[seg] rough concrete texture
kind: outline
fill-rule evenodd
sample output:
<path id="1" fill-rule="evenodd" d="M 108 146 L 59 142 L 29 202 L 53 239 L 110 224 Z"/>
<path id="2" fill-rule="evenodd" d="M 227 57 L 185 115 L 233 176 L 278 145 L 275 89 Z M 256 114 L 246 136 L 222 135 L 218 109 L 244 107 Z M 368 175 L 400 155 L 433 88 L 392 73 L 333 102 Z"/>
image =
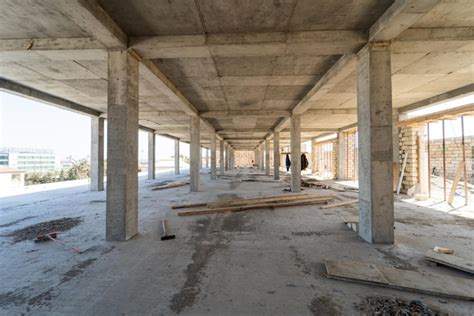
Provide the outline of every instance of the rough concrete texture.
<path id="1" fill-rule="evenodd" d="M 390 47 L 390 43 L 379 43 L 375 45 L 370 45 L 361 52 L 358 57 L 358 115 L 359 161 L 359 176 L 360 236 L 371 243 L 381 243 L 392 244 L 394 240 L 393 197 L 392 136 L 392 108 Z"/>
<path id="2" fill-rule="evenodd" d="M 290 151 L 291 163 L 291 192 L 300 192 L 301 190 L 301 138 L 300 131 L 301 125 L 300 115 L 293 115 L 291 118 L 291 147 Z"/>
<path id="3" fill-rule="evenodd" d="M 106 228 L 107 239 L 113 241 L 126 240 L 132 237 L 137 233 L 138 209 L 138 188 L 137 177 L 138 153 L 138 60 L 126 51 L 110 51 L 108 60 L 109 64 L 108 71 L 108 96 L 107 170 L 107 215 Z"/>
<path id="4" fill-rule="evenodd" d="M 473 276 L 440 266 L 430 266 L 423 258 L 424 251 L 435 246 L 446 246 L 462 254 L 472 250 L 473 220 L 399 201 L 395 201 L 395 246 L 374 246 L 365 242 L 343 224 L 341 216 L 358 214 L 355 206 L 322 210 L 317 206 L 271 209 L 193 217 L 179 217 L 169 207 L 174 204 L 204 202 L 211 200 L 283 194 L 284 183 L 248 182 L 220 179 L 210 182 L 208 174 L 203 174 L 202 193 L 190 193 L 187 187 L 152 192 L 152 186 L 160 181 L 141 180 L 139 195 L 139 234 L 126 243 L 105 241 L 105 192 L 88 192 L 87 186 L 1 199 L 0 255 L 1 259 L 0 313 L 8 315 L 29 314 L 87 314 L 106 315 L 115 314 L 252 315 L 357 315 L 361 313 L 355 305 L 364 302 L 367 297 L 382 296 L 420 301 L 450 315 L 472 315 L 472 303 L 348 282 L 326 279 L 322 261 L 327 258 L 357 260 L 406 269 L 469 278 Z M 84 252 L 77 254 L 54 242 L 34 243 L 30 240 L 15 243 L 7 234 L 30 225 L 66 217 L 80 217 L 82 223 L 58 235 L 62 240 Z M 177 236 L 176 240 L 160 241 L 162 217 L 168 220 L 171 233 Z M 227 174 L 238 176 L 261 171 L 233 170 Z M 304 193 L 324 193 L 328 191 L 307 188 Z M 173 176 L 171 172 L 159 180 L 188 178 Z"/>
<path id="5" fill-rule="evenodd" d="M 155 160 L 156 152 L 155 154 L 156 149 L 155 145 L 156 141 L 156 138 L 154 133 L 148 133 L 148 179 L 151 180 L 155 179 Z"/>
<path id="6" fill-rule="evenodd" d="M 191 124 L 190 131 L 191 135 L 190 136 L 191 141 L 190 146 L 190 188 L 191 192 L 198 192 L 200 183 L 200 172 L 202 161 L 202 154 L 200 145 L 200 121 L 198 117 L 191 117 L 190 120 Z"/>
<path id="7" fill-rule="evenodd" d="M 105 119 L 97 117 L 91 117 L 91 164 L 90 169 L 91 187 L 91 191 L 104 191 L 104 123 Z"/>

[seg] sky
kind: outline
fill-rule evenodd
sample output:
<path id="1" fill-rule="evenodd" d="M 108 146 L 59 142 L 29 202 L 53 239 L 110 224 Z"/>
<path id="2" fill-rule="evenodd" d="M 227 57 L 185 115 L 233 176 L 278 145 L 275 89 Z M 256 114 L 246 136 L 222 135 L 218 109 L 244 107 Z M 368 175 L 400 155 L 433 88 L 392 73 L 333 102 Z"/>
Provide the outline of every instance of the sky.
<path id="1" fill-rule="evenodd" d="M 87 116 L 83 115 L 29 99 L 0 91 L 0 147 L 13 147 L 44 148 L 53 149 L 57 157 L 61 159 L 71 156 L 75 159 L 81 159 L 90 156 L 91 119 Z M 160 136 L 156 136 L 156 155 L 157 159 L 174 156 L 174 140 Z M 139 159 L 146 159 L 148 152 L 147 148 L 148 136 L 147 132 L 139 131 Z M 189 145 L 181 143 L 179 152 L 183 155 L 189 155 Z M 107 138 L 107 128 L 105 124 L 105 143 Z"/>

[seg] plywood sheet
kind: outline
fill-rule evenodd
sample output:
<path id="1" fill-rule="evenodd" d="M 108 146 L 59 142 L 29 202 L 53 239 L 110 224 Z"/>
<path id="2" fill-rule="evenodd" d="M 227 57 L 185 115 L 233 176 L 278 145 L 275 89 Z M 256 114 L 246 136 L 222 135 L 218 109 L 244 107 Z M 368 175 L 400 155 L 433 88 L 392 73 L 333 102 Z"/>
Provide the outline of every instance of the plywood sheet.
<path id="1" fill-rule="evenodd" d="M 425 258 L 428 260 L 444 265 L 457 269 L 473 274 L 474 274 L 474 264 L 473 255 L 469 258 L 464 258 L 451 254 L 438 253 L 430 249 L 425 254 Z"/>

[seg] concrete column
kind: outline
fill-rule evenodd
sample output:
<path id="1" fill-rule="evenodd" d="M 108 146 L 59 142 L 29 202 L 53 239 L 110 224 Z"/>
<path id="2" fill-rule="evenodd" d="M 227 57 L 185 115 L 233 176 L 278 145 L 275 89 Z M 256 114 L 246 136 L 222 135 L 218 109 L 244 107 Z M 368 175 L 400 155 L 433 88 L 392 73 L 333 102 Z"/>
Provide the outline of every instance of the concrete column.
<path id="1" fill-rule="evenodd" d="M 90 191 L 104 191 L 104 118 L 96 117 L 91 117 L 91 163 L 90 176 L 91 180 Z"/>
<path id="2" fill-rule="evenodd" d="M 200 153 L 201 155 L 200 138 L 200 118 L 196 116 L 191 116 L 190 119 L 190 192 L 199 192 L 200 164 L 201 158 Z"/>
<path id="3" fill-rule="evenodd" d="M 202 148 L 203 147 L 199 146 L 199 170 L 203 169 L 202 168 L 202 159 L 203 161 L 202 156 Z"/>
<path id="4" fill-rule="evenodd" d="M 392 187 L 392 164 L 393 156 L 392 133 L 392 102 L 390 44 L 385 43 L 370 44 L 359 53 L 357 69 L 358 75 L 357 89 L 358 113 L 359 173 L 359 235 L 368 242 L 373 243 L 394 244 L 394 207 Z"/>
<path id="5" fill-rule="evenodd" d="M 225 163 L 225 169 L 226 171 L 229 170 L 229 146 L 226 142 L 225 147 L 225 160 L 224 165 Z"/>
<path id="6" fill-rule="evenodd" d="M 205 159 L 206 163 L 205 164 L 206 168 L 209 168 L 209 149 L 206 148 L 205 151 Z"/>
<path id="7" fill-rule="evenodd" d="M 211 180 L 216 180 L 217 178 L 216 158 L 216 135 L 215 133 L 211 133 L 211 141 L 210 145 L 211 155 Z"/>
<path id="8" fill-rule="evenodd" d="M 153 133 L 148 133 L 148 179 L 151 180 L 155 179 L 155 134 Z"/>
<path id="9" fill-rule="evenodd" d="M 220 147 L 219 158 L 220 174 L 224 174 L 225 173 L 224 158 L 224 141 L 222 140 L 220 140 Z"/>
<path id="10" fill-rule="evenodd" d="M 347 137 L 346 133 L 340 132 L 337 135 L 337 162 L 336 177 L 338 180 L 342 180 L 347 179 L 347 173 L 346 175 L 347 165 Z"/>
<path id="11" fill-rule="evenodd" d="M 265 140 L 265 171 L 266 175 L 270 175 L 270 142 L 269 140 Z"/>
<path id="12" fill-rule="evenodd" d="M 280 166 L 280 158 L 279 139 L 279 132 L 275 132 L 273 136 L 273 142 L 274 170 L 274 178 L 275 180 L 279 180 L 280 178 L 280 170 L 279 172 Z"/>
<path id="13" fill-rule="evenodd" d="M 301 192 L 301 135 L 300 120 L 300 116 L 293 114 L 290 119 L 290 127 L 291 149 L 291 192 Z"/>
<path id="14" fill-rule="evenodd" d="M 125 241 L 137 234 L 138 228 L 138 110 L 139 61 L 126 51 L 108 51 L 108 106 L 107 113 L 108 117 L 107 150 L 108 163 L 107 168 L 106 228 L 106 240 L 111 241 Z"/>
<path id="15" fill-rule="evenodd" d="M 255 164 L 258 170 L 259 168 L 259 152 L 258 147 L 257 150 L 256 148 L 254 152 L 255 156 Z"/>
<path id="16" fill-rule="evenodd" d="M 174 160 L 175 158 L 175 174 L 180 174 L 180 143 L 179 139 L 175 139 L 174 149 L 175 155 Z"/>
<path id="17" fill-rule="evenodd" d="M 265 156 L 264 147 L 263 143 L 259 145 L 259 149 L 260 155 L 259 154 L 260 160 L 260 170 L 265 170 Z"/>

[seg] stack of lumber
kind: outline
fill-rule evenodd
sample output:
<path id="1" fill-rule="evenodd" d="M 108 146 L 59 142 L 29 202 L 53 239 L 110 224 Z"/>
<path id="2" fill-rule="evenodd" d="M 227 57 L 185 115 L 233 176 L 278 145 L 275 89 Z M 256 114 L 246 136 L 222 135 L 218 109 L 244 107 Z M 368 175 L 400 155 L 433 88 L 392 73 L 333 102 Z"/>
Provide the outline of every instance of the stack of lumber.
<path id="1" fill-rule="evenodd" d="M 204 203 L 177 205 L 172 206 L 173 209 L 200 207 L 207 207 L 204 209 L 189 211 L 177 212 L 178 216 L 206 215 L 209 214 L 229 212 L 237 212 L 249 210 L 260 209 L 284 207 L 300 206 L 311 205 L 324 204 L 334 199 L 334 195 L 306 194 L 297 194 L 293 195 L 274 196 L 229 200 L 217 200 Z"/>
<path id="2" fill-rule="evenodd" d="M 165 189 L 173 188 L 182 186 L 190 184 L 189 183 L 189 181 L 174 181 L 168 183 L 159 185 L 152 188 L 152 191 L 162 190 Z"/>

